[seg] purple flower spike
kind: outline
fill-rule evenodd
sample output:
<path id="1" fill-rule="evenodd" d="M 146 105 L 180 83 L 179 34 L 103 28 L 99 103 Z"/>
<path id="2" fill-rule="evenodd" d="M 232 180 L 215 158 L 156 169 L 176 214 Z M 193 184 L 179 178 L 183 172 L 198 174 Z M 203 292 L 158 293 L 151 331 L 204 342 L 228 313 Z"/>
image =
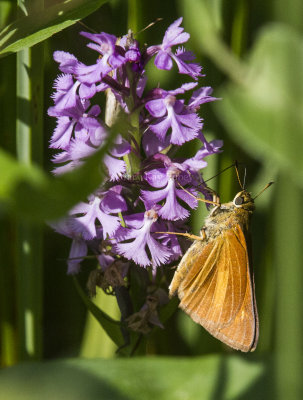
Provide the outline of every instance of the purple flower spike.
<path id="1" fill-rule="evenodd" d="M 128 259 L 144 267 L 150 265 L 158 266 L 162 264 L 165 264 L 172 254 L 171 250 L 161 244 L 152 236 L 151 231 L 153 224 L 158 220 L 158 214 L 153 208 L 144 213 L 143 218 L 142 217 L 142 213 L 139 217 L 141 221 L 136 221 L 140 228 L 130 229 L 129 233 L 126 235 L 125 239 L 135 239 L 128 243 L 120 243 L 115 246 L 117 253 L 122 255 Z M 152 258 L 150 260 L 145 249 L 148 248 Z"/>
<path id="2" fill-rule="evenodd" d="M 125 113 L 127 122 L 121 126 L 121 134 L 116 136 L 99 165 L 100 171 L 107 172 L 106 178 L 85 201 L 78 204 L 71 210 L 65 222 L 55 226 L 56 230 L 72 239 L 68 265 L 68 274 L 77 273 L 88 251 L 98 259 L 103 268 L 104 276 L 119 270 L 120 284 L 124 285 L 124 278 L 128 273 L 128 267 L 135 263 L 143 267 L 152 266 L 153 277 L 157 280 L 156 267 L 178 260 L 186 246 L 182 245 L 182 238 L 158 232 L 183 232 L 189 229 L 184 225 L 191 209 L 198 207 L 196 197 L 198 190 L 207 198 L 212 195 L 201 175 L 201 170 L 207 166 L 207 157 L 221 151 L 222 142 L 217 140 L 208 142 L 202 133 L 203 121 L 197 112 L 204 103 L 215 101 L 210 86 L 199 87 L 197 81 L 201 74 L 202 67 L 196 63 L 194 54 L 183 47 L 190 36 L 181 25 L 183 18 L 179 18 L 167 28 L 161 44 L 147 47 L 135 40 L 131 31 L 120 38 L 103 32 L 96 34 L 80 32 L 89 42 L 87 47 L 97 52 L 95 61 L 90 65 L 77 59 L 74 55 L 63 51 L 54 51 L 54 59 L 59 65 L 60 74 L 54 82 L 53 105 L 47 113 L 58 120 L 50 141 L 50 147 L 58 150 L 52 159 L 56 167 L 53 172 L 58 175 L 77 168 L 106 143 L 113 130 L 103 122 L 100 107 L 100 95 L 105 91 L 113 101 L 107 110 L 114 109 L 112 117 Z M 154 55 L 155 67 L 168 71 L 176 65 L 180 73 L 191 77 L 190 81 L 173 90 L 164 90 L 158 85 L 147 92 L 147 77 L 145 68 Z M 190 158 L 171 159 L 174 154 L 182 154 L 181 145 L 196 138 L 200 139 L 202 147 Z M 122 262 L 121 255 L 128 259 L 127 268 L 121 272 L 118 267 Z M 184 95 L 189 91 L 194 91 L 188 102 Z"/>

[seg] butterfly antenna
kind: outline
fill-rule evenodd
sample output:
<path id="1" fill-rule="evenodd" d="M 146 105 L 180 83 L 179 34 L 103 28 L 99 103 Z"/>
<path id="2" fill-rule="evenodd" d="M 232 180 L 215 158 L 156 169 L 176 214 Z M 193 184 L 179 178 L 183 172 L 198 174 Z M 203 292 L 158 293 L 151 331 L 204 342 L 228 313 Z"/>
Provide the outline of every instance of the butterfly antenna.
<path id="1" fill-rule="evenodd" d="M 252 199 L 254 200 L 259 196 L 268 188 L 275 182 L 272 181 L 270 182 Z"/>
<path id="2" fill-rule="evenodd" d="M 205 183 L 211 180 L 212 179 L 216 178 L 218 176 L 229 169 L 235 166 L 235 163 L 234 163 L 229 166 L 220 171 L 215 175 L 208 179 L 204 181 Z"/>
<path id="3" fill-rule="evenodd" d="M 239 174 L 238 166 L 238 162 L 236 160 L 234 163 L 235 168 L 238 181 L 240 186 L 243 191 L 244 189 L 244 187 L 241 182 Z"/>
<path id="4" fill-rule="evenodd" d="M 139 31 L 133 34 L 135 35 L 135 36 L 148 29 L 154 25 L 158 22 L 164 19 L 162 18 L 157 18 L 156 20 L 152 22 L 144 28 Z"/>
<path id="5" fill-rule="evenodd" d="M 247 170 L 245 166 L 244 172 L 243 185 L 243 189 L 245 189 L 246 180 L 246 176 Z"/>

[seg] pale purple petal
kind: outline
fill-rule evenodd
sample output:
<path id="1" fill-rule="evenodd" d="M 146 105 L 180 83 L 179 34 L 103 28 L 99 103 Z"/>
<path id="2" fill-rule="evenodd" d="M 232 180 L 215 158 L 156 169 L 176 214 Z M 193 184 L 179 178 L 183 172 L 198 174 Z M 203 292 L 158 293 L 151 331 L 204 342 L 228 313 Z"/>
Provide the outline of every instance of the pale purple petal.
<path id="1" fill-rule="evenodd" d="M 96 93 L 97 92 L 97 88 L 95 84 L 96 83 L 90 84 L 82 83 L 79 88 L 79 95 L 81 98 L 88 99 L 92 98 Z"/>
<path id="2" fill-rule="evenodd" d="M 59 117 L 57 120 L 57 125 L 51 138 L 50 143 L 50 147 L 52 148 L 56 148 L 67 149 L 68 146 L 70 142 L 72 136 L 74 124 L 75 123 L 69 119 L 71 118 L 65 117 Z"/>
<path id="3" fill-rule="evenodd" d="M 213 90 L 211 87 L 202 87 L 195 91 L 194 91 L 188 105 L 191 108 L 196 108 L 205 103 L 214 101 L 219 100 L 216 98 L 211 96 L 211 94 Z"/>
<path id="4" fill-rule="evenodd" d="M 198 206 L 198 200 L 195 198 L 193 196 L 197 196 L 197 192 L 192 189 L 186 189 L 194 195 L 192 196 L 182 189 L 176 189 L 176 196 L 182 200 L 186 203 L 192 208 L 194 209 L 195 208 Z"/>
<path id="5" fill-rule="evenodd" d="M 155 124 L 150 125 L 149 127 L 152 132 L 155 133 L 160 140 L 163 141 L 165 140 L 165 136 L 172 123 L 170 115 L 159 122 Z"/>
<path id="6" fill-rule="evenodd" d="M 121 157 L 125 155 L 130 153 L 131 149 L 131 145 L 124 139 L 123 139 L 121 135 L 117 135 L 119 136 L 116 138 L 114 147 L 110 150 L 110 152 L 113 156 L 117 157 Z"/>
<path id="7" fill-rule="evenodd" d="M 77 58 L 73 55 L 67 52 L 61 51 L 55 51 L 53 54 L 53 59 L 61 65 L 59 67 L 62 72 L 69 74 L 73 74 L 74 72 L 75 66 L 76 66 L 78 62 Z"/>
<path id="8" fill-rule="evenodd" d="M 149 101 L 145 105 L 145 107 L 152 116 L 158 118 L 163 117 L 167 112 L 166 106 L 163 100 L 164 99 L 157 99 Z"/>
<path id="9" fill-rule="evenodd" d="M 112 69 L 107 63 L 107 61 L 106 57 L 101 58 L 103 59 L 98 59 L 94 65 L 87 66 L 83 64 L 81 64 L 77 65 L 76 70 L 76 76 L 79 81 L 88 85 L 92 85 L 93 84 L 101 81 L 103 77 L 109 73 Z"/>
<path id="10" fill-rule="evenodd" d="M 167 169 L 165 168 L 157 168 L 150 171 L 146 171 L 144 174 L 144 179 L 152 186 L 156 188 L 160 188 L 166 186 L 168 182 L 167 173 Z"/>
<path id="11" fill-rule="evenodd" d="M 199 64 L 193 63 L 185 63 L 180 57 L 173 54 L 171 54 L 172 57 L 176 63 L 178 67 L 179 72 L 183 74 L 186 74 L 190 76 L 194 79 L 198 79 L 199 76 L 201 76 L 201 67 Z"/>
<path id="12" fill-rule="evenodd" d="M 170 145 L 170 141 L 168 136 L 165 137 L 163 141 L 158 138 L 149 128 L 144 134 L 142 140 L 142 146 L 146 155 L 151 156 L 161 151 L 166 148 Z"/>
<path id="13" fill-rule="evenodd" d="M 79 238 L 72 240 L 72 243 L 69 255 L 68 262 L 67 261 L 68 267 L 67 274 L 72 274 L 70 275 L 76 274 L 80 271 L 81 265 L 80 263 L 84 260 L 83 259 L 87 254 L 87 245 L 85 241 Z"/>
<path id="14" fill-rule="evenodd" d="M 188 83 L 182 84 L 181 87 L 174 90 L 170 90 L 169 93 L 171 95 L 176 96 L 176 95 L 185 93 L 187 91 L 191 90 L 199 84 L 196 82 L 190 82 Z"/>
<path id="15" fill-rule="evenodd" d="M 196 114 L 178 115 L 172 112 L 168 112 L 171 116 L 171 124 L 172 130 L 171 139 L 171 143 L 175 144 L 180 145 L 187 141 L 191 140 L 198 136 L 198 132 L 201 127 L 201 122 Z"/>
<path id="16" fill-rule="evenodd" d="M 101 198 L 95 197 L 93 201 L 90 203 L 85 215 L 81 217 L 75 218 L 74 222 L 74 226 L 75 230 L 82 234 L 83 238 L 87 240 L 93 239 L 96 235 L 96 228 L 95 221 L 98 220 L 103 228 L 103 234 L 104 240 L 109 234 L 109 236 L 113 234 L 117 229 L 120 225 L 119 218 L 114 216 L 108 215 L 100 209 Z"/>
<path id="17" fill-rule="evenodd" d="M 153 191 L 142 190 L 141 193 L 141 195 L 143 199 L 146 206 L 146 208 L 150 208 L 160 201 L 161 201 L 166 198 L 166 197 L 168 193 L 168 189 L 166 187 L 165 189 Z"/>
<path id="18" fill-rule="evenodd" d="M 122 176 L 126 171 L 126 165 L 124 161 L 110 156 L 111 155 L 105 155 L 103 161 L 108 171 L 109 177 L 110 175 L 110 180 L 113 181 L 117 180 L 122 177 Z"/>
<path id="19" fill-rule="evenodd" d="M 165 70 L 169 70 L 173 67 L 173 63 L 171 58 L 169 54 L 168 54 L 164 51 L 161 50 L 156 56 L 154 62 L 157 68 L 160 69 Z"/>
<path id="20" fill-rule="evenodd" d="M 167 194 L 166 201 L 164 205 L 160 210 L 158 214 L 163 218 L 165 219 L 172 220 L 184 219 L 188 217 L 189 213 L 188 211 L 181 206 L 178 202 L 176 197 L 175 186 L 175 181 L 172 179 L 170 179 L 167 186 Z"/>
<path id="21" fill-rule="evenodd" d="M 182 23 L 183 18 L 181 17 L 178 19 L 173 23 L 169 26 L 165 33 L 163 40 L 162 48 L 169 48 L 173 46 L 174 45 L 180 44 L 186 42 L 190 37 L 191 36 L 187 33 L 183 32 L 184 28 L 178 26 Z"/>
<path id="22" fill-rule="evenodd" d="M 125 201 L 124 198 L 113 190 L 109 190 L 105 195 L 102 201 L 102 210 L 107 213 L 118 213 L 127 210 L 127 206 Z"/>

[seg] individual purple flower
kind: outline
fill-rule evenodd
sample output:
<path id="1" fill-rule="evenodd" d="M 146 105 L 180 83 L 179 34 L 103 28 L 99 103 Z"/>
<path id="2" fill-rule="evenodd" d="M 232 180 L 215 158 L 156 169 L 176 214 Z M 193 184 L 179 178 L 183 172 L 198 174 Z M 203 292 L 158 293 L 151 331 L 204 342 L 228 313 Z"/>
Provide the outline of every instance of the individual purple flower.
<path id="1" fill-rule="evenodd" d="M 99 34 L 95 34 L 84 32 L 79 33 L 96 43 L 89 43 L 87 46 L 101 54 L 102 57 L 97 59 L 96 64 L 88 66 L 79 63 L 76 67 L 75 72 L 77 79 L 81 82 L 91 85 L 101 81 L 109 72 L 127 62 L 127 60 L 124 56 L 124 51 L 121 47 L 116 45 L 117 38 L 113 35 L 108 34 L 103 32 Z"/>
<path id="2" fill-rule="evenodd" d="M 79 81 L 74 82 L 73 76 L 69 74 L 63 74 L 58 76 L 54 83 L 55 92 L 52 96 L 55 103 L 54 107 L 50 108 L 50 110 L 54 110 L 53 116 L 55 112 L 59 113 L 61 111 L 70 109 L 76 106 L 80 100 L 77 93 L 78 88 L 80 85 Z"/>
<path id="3" fill-rule="evenodd" d="M 152 233 L 153 224 L 158 220 L 158 215 L 155 208 L 151 208 L 144 213 L 141 213 L 134 215 L 130 218 L 125 217 L 125 222 L 131 227 L 125 237 L 125 240 L 135 239 L 127 243 L 119 243 L 115 246 L 115 250 L 119 254 L 123 255 L 126 259 L 132 260 L 137 264 L 145 267 L 149 265 L 158 266 L 162 264 L 165 264 L 172 254 L 171 250 L 156 240 Z M 150 258 L 147 253 L 147 249 L 149 250 Z"/>
<path id="4" fill-rule="evenodd" d="M 120 221 L 119 217 L 111 215 L 127 210 L 127 206 L 125 201 L 121 194 L 121 187 L 119 186 L 106 191 L 106 193 L 97 195 L 91 195 L 89 199 L 89 203 L 80 203 L 73 208 L 70 213 L 74 218 L 73 225 L 74 230 L 80 233 L 85 240 L 90 240 L 97 236 L 97 230 L 96 219 L 103 229 L 103 237 L 105 240 L 107 236 L 111 237 L 120 226 Z M 80 214 L 85 214 L 82 216 L 76 216 Z"/>
<path id="5" fill-rule="evenodd" d="M 184 18 L 178 18 L 174 23 L 170 25 L 165 34 L 161 45 L 152 46 L 147 49 L 147 53 L 151 56 L 157 54 L 154 61 L 157 68 L 165 70 L 170 70 L 173 65 L 173 60 L 175 61 L 178 67 L 180 73 L 187 74 L 196 80 L 200 75 L 201 67 L 197 64 L 188 64 L 184 61 L 189 61 L 193 59 L 193 54 L 189 52 L 185 52 L 182 48 L 177 50 L 175 54 L 172 51 L 172 46 L 178 45 L 184 43 L 189 39 L 190 35 L 184 31 L 184 30 L 180 25 L 183 19 Z"/>
<path id="6" fill-rule="evenodd" d="M 146 190 L 142 190 L 141 194 L 147 208 L 159 203 L 165 201 L 164 205 L 159 209 L 158 213 L 162 218 L 172 221 L 188 218 L 190 212 L 179 203 L 178 199 L 183 201 L 192 208 L 197 208 L 197 201 L 195 198 L 196 192 L 192 187 L 186 190 L 192 194 L 190 194 L 180 187 L 179 183 L 183 186 L 191 181 L 192 179 L 185 167 L 181 164 L 171 162 L 167 156 L 162 156 L 166 158 L 166 166 L 163 168 L 156 168 L 144 173 L 144 179 L 153 187 L 159 189 L 154 191 Z"/>
<path id="7" fill-rule="evenodd" d="M 58 116 L 57 125 L 51 138 L 50 143 L 50 147 L 53 148 L 67 149 L 74 134 L 74 137 L 83 137 L 89 138 L 97 132 L 104 131 L 103 127 L 97 118 L 100 113 L 100 107 L 97 105 L 92 106 L 89 110 L 87 110 L 90 105 L 89 101 L 83 100 L 85 101 L 79 101 L 76 106 L 68 110 L 58 112 L 52 108 L 49 109 L 49 115 Z"/>
<path id="8" fill-rule="evenodd" d="M 192 88 L 196 84 L 186 84 L 173 91 L 166 91 L 162 89 L 155 90 L 155 99 L 146 102 L 145 106 L 151 116 L 159 120 L 159 122 L 149 125 L 149 129 L 156 134 L 161 141 L 165 141 L 165 139 L 169 129 L 171 128 L 170 141 L 172 144 L 181 145 L 186 142 L 191 140 L 198 136 L 199 131 L 202 127 L 201 118 L 191 109 L 186 108 L 183 100 L 177 100 L 176 95 Z"/>

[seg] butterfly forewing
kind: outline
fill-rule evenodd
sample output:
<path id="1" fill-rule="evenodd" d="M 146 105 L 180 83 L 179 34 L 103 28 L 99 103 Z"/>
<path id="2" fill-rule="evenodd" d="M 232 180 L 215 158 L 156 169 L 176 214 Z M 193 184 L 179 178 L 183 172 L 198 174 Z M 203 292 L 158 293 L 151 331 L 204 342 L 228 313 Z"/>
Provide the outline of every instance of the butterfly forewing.
<path id="1" fill-rule="evenodd" d="M 234 225 L 232 229 L 224 230 L 216 239 L 209 242 L 197 241 L 193 244 L 183 258 L 170 287 L 171 295 L 177 290 L 180 300 L 180 307 L 186 311 L 194 321 L 201 324 L 213 335 L 230 346 L 243 351 L 253 350 L 258 336 L 258 326 L 257 315 L 254 297 L 253 285 L 250 274 L 247 246 L 244 234 L 239 225 Z"/>

